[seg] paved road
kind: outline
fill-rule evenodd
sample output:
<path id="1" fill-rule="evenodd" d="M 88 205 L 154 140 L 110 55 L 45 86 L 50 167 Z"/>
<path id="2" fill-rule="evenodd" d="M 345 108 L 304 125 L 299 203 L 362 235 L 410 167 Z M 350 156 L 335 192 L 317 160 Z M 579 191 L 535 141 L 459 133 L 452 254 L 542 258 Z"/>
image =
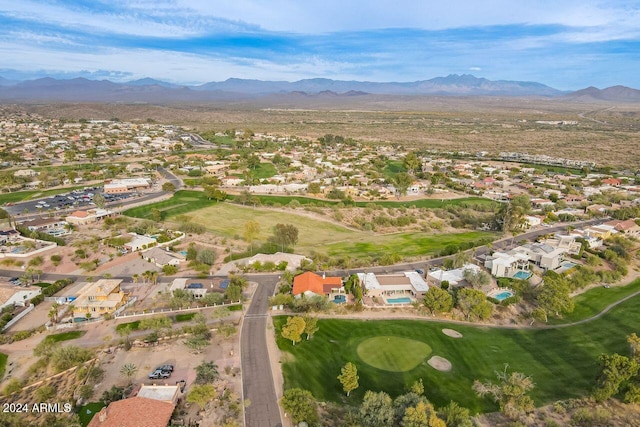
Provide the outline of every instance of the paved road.
<path id="1" fill-rule="evenodd" d="M 250 427 L 281 427 L 282 423 L 267 347 L 267 333 L 268 299 L 274 292 L 278 276 L 270 275 L 251 276 L 259 284 L 254 294 L 251 304 L 246 313 L 243 321 L 241 341 L 241 357 L 244 398 L 250 400 L 251 404 L 245 410 L 245 426 Z"/>

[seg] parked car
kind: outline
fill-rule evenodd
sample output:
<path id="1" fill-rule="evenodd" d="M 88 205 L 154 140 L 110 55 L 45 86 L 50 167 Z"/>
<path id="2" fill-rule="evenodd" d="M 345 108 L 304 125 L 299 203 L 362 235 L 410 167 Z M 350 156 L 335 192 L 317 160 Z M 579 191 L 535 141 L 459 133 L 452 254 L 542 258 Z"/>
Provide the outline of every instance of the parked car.
<path id="1" fill-rule="evenodd" d="M 171 376 L 170 372 L 163 371 L 159 369 L 157 369 L 148 375 L 149 380 L 150 379 L 165 379 L 170 377 Z"/>
<path id="2" fill-rule="evenodd" d="M 156 370 L 160 370 L 164 372 L 172 373 L 174 370 L 174 366 L 170 364 L 166 364 L 156 368 Z"/>

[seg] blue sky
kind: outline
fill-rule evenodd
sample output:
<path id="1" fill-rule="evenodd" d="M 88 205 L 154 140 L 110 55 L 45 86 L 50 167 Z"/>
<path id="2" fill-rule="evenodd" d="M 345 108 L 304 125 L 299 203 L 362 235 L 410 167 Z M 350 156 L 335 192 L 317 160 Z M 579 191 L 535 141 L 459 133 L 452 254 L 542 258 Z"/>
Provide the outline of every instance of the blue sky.
<path id="1" fill-rule="evenodd" d="M 594 85 L 601 88 L 618 84 L 640 88 L 640 0 L 582 0 L 324 0 L 320 2 L 303 0 L 132 0 L 126 1 L 0 0 L 0 76 L 22 79 L 47 75 L 62 78 L 83 77 L 124 81 L 147 77 L 183 84 L 195 84 L 237 78 L 292 81 L 317 77 L 347 80 L 385 81 L 414 81 L 452 74 L 471 74 L 493 80 L 537 81 L 559 89 L 572 90 Z"/>

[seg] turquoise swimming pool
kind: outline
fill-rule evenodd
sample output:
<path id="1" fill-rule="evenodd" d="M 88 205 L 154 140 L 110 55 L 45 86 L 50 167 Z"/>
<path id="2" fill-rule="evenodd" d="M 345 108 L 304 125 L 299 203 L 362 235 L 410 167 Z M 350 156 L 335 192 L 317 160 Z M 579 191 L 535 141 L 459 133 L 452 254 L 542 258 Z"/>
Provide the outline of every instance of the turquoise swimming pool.
<path id="1" fill-rule="evenodd" d="M 519 271 L 515 274 L 514 274 L 513 278 L 521 280 L 525 280 L 529 279 L 532 275 L 532 273 L 527 271 Z"/>
<path id="2" fill-rule="evenodd" d="M 389 304 L 410 304 L 412 300 L 408 297 L 401 297 L 399 298 L 387 298 L 386 301 Z"/>
<path id="3" fill-rule="evenodd" d="M 503 291 L 493 296 L 493 298 L 494 298 L 499 301 L 502 301 L 515 295 L 512 291 Z"/>

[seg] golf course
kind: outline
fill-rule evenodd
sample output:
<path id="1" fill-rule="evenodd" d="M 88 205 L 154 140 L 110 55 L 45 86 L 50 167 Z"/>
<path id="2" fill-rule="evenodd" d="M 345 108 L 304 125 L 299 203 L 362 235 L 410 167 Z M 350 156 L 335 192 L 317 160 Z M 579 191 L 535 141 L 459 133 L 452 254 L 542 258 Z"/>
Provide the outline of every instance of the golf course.
<path id="1" fill-rule="evenodd" d="M 617 352 L 624 355 L 628 354 L 627 335 L 639 331 L 637 314 L 640 309 L 640 297 L 636 296 L 618 305 L 601 317 L 578 325 L 550 329 L 506 328 L 421 320 L 349 320 L 327 319 L 318 321 L 319 330 L 311 339 L 292 346 L 291 341 L 281 338 L 279 331 L 286 320 L 285 316 L 274 318 L 278 346 L 284 353 L 282 367 L 286 388 L 297 387 L 310 390 L 319 401 L 340 401 L 345 398 L 337 377 L 342 366 L 351 361 L 358 368 L 359 388 L 351 393 L 348 402 L 359 403 L 366 390 L 385 391 L 394 396 L 401 394 L 415 381 L 420 378 L 424 381 L 426 395 L 437 407 L 454 400 L 476 412 L 494 411 L 498 408 L 489 400 L 476 397 L 471 388 L 474 380 L 495 379 L 494 372 L 509 364 L 509 370 L 519 371 L 531 376 L 536 385 L 531 395 L 538 406 L 564 399 L 586 396 L 593 386 L 599 369 L 597 359 L 600 354 Z M 442 357 L 451 363 L 451 371 L 435 370 L 427 361 L 434 356 Z M 462 334 L 461 338 L 454 338 L 442 332 L 447 327 Z"/>
<path id="2" fill-rule="evenodd" d="M 179 215 L 183 215 L 191 222 L 204 225 L 209 231 L 221 237 L 232 238 L 242 236 L 245 222 L 254 221 L 260 223 L 260 231 L 256 240 L 264 242 L 271 235 L 273 227 L 279 223 L 293 224 L 299 231 L 299 240 L 295 247 L 296 253 L 307 255 L 316 252 L 331 256 L 370 257 L 378 257 L 387 254 L 397 254 L 403 256 L 420 256 L 437 254 L 447 246 L 456 245 L 467 247 L 482 245 L 494 239 L 497 234 L 483 231 L 468 231 L 440 234 L 412 232 L 402 232 L 390 234 L 380 234 L 345 227 L 335 223 L 293 212 L 286 212 L 262 207 L 244 206 L 226 202 L 208 201 L 202 192 L 194 191 L 178 191 L 171 199 L 125 211 L 125 215 L 145 219 L 151 219 L 151 209 L 159 209 L 164 220 L 169 221 Z M 287 202 L 295 198 L 280 196 L 260 196 L 263 205 L 270 201 Z M 308 201 L 313 199 L 296 198 Z"/>

